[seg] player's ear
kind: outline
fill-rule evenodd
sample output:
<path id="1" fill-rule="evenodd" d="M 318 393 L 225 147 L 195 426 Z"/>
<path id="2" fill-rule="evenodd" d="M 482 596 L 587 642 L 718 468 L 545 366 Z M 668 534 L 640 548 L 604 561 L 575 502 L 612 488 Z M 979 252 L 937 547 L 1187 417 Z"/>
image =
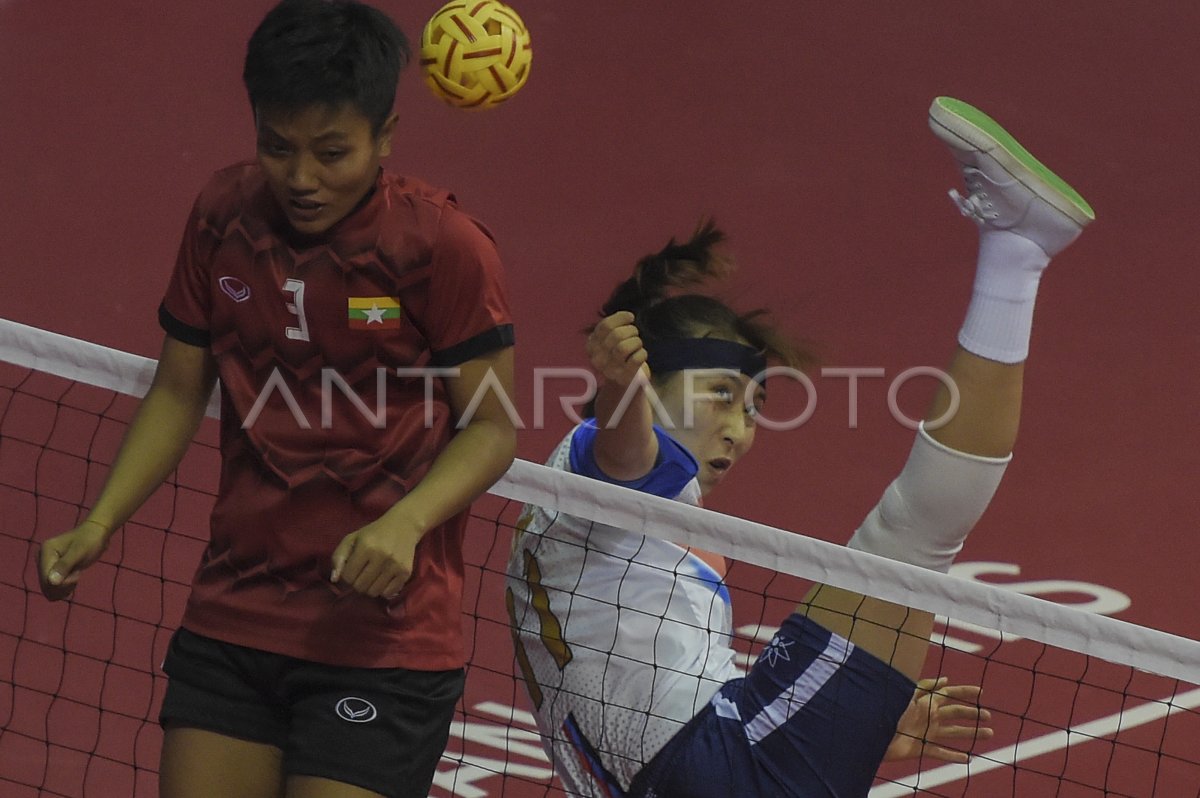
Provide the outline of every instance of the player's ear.
<path id="1" fill-rule="evenodd" d="M 391 139 L 398 121 L 398 114 L 393 112 L 385 121 L 380 128 L 376 143 L 378 157 L 384 157 L 390 155 L 391 145 Z"/>

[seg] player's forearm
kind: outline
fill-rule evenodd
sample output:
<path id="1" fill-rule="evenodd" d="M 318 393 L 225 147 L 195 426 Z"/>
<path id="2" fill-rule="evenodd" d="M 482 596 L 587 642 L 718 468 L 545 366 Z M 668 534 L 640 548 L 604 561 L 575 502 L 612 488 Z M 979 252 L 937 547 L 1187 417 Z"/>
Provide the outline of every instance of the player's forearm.
<path id="1" fill-rule="evenodd" d="M 424 534 L 466 508 L 502 476 L 511 464 L 515 454 L 516 433 L 511 423 L 506 420 L 476 418 L 456 434 L 435 460 L 423 479 L 405 497 L 386 513 L 381 520 L 402 518 Z"/>
<path id="2" fill-rule="evenodd" d="M 187 449 L 204 414 L 207 403 L 207 394 L 200 396 L 184 396 L 172 388 L 155 385 L 143 400 L 126 434 L 100 495 L 88 515 L 87 520 L 103 526 L 111 534 L 131 517 L 179 463 Z"/>
<path id="3" fill-rule="evenodd" d="M 593 455 L 598 466 L 609 476 L 618 480 L 632 480 L 643 476 L 651 470 L 658 455 L 658 443 L 653 429 L 654 415 L 652 406 L 643 388 L 622 386 L 606 381 L 599 388 L 595 404 L 598 431 L 593 446 Z"/>

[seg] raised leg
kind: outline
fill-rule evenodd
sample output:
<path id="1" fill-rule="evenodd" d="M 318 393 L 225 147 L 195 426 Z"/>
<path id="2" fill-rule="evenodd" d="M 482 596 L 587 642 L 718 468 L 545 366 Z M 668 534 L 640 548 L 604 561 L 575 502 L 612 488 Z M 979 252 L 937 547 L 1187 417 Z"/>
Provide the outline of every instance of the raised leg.
<path id="1" fill-rule="evenodd" d="M 930 129 L 948 145 L 962 172 L 968 195 L 949 192 L 962 213 L 972 219 L 981 231 L 974 290 L 958 339 L 959 347 L 946 370 L 957 389 L 957 410 L 945 424 L 920 432 L 909 463 L 850 542 L 851 547 L 940 570 L 948 568 L 966 536 L 991 499 L 1015 443 L 1020 417 L 1024 374 L 1038 284 L 1050 259 L 1073 241 L 1094 217 L 1091 207 L 1072 188 L 1046 168 L 990 117 L 961 101 L 940 96 L 930 108 Z M 811 590 L 798 611 L 889 663 L 915 681 L 920 677 L 932 628 L 932 615 L 820 584 Z M 944 387 L 938 392 L 927 418 L 938 419 L 949 409 L 955 397 Z"/>

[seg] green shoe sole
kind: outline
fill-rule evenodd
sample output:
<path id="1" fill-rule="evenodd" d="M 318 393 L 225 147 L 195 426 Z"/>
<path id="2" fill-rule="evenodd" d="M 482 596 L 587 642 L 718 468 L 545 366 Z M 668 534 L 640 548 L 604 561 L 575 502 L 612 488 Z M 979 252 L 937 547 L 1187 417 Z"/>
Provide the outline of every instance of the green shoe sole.
<path id="1" fill-rule="evenodd" d="M 981 111 L 962 101 L 948 97 L 938 97 L 932 103 L 929 114 L 930 126 L 936 135 L 951 146 L 961 149 L 964 142 L 969 148 L 988 153 L 1015 178 L 1048 203 L 1083 227 L 1095 219 L 1094 211 L 1084 198 L 1067 183 L 1039 161 L 994 120 Z"/>

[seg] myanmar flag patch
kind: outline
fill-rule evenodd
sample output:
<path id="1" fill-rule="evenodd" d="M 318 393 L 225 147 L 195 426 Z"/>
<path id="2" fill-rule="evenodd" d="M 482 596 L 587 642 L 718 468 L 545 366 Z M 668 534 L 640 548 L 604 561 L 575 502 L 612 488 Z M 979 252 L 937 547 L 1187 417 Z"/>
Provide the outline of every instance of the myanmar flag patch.
<path id="1" fill-rule="evenodd" d="M 348 324 L 351 329 L 374 330 L 399 329 L 402 311 L 399 301 L 391 297 L 348 297 Z"/>

